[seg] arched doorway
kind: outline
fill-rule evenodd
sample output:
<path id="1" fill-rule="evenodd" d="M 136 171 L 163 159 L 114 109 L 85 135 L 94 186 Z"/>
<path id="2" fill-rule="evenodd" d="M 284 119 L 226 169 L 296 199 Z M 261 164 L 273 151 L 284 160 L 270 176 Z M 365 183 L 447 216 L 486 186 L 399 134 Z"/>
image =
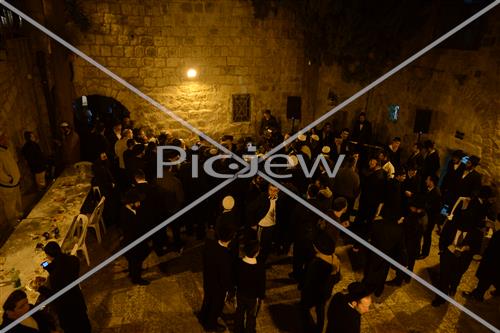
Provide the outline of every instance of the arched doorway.
<path id="1" fill-rule="evenodd" d="M 125 106 L 118 101 L 111 97 L 97 95 L 81 96 L 73 102 L 74 120 L 75 131 L 79 134 L 80 138 L 82 159 L 92 161 L 91 155 L 92 147 L 88 147 L 92 140 L 90 140 L 93 129 L 98 125 L 104 126 L 107 135 L 112 133 L 114 124 L 123 123 L 124 118 L 128 118 L 130 113 Z"/>

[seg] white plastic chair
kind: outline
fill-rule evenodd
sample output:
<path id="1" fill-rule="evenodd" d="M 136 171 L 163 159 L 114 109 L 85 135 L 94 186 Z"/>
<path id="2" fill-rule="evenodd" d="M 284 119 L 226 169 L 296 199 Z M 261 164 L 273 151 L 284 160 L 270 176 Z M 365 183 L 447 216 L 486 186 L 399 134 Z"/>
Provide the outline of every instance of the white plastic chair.
<path id="1" fill-rule="evenodd" d="M 90 216 L 89 220 L 89 224 L 88 227 L 94 229 L 98 243 L 101 243 L 102 239 L 102 234 L 106 233 L 106 229 L 104 223 L 104 219 L 103 221 L 102 215 L 104 208 L 105 200 L 105 196 L 102 196 L 99 202 Z M 101 231 L 102 229 L 102 233 L 101 235 Z"/>
<path id="2" fill-rule="evenodd" d="M 74 225 L 72 238 L 77 238 L 77 241 L 73 247 L 71 251 L 71 255 L 77 255 L 78 251 L 82 251 L 84 255 L 87 263 L 90 267 L 90 261 L 86 244 L 86 240 L 87 230 L 89 225 L 89 221 L 86 215 L 80 213 L 76 218 L 75 224 Z"/>

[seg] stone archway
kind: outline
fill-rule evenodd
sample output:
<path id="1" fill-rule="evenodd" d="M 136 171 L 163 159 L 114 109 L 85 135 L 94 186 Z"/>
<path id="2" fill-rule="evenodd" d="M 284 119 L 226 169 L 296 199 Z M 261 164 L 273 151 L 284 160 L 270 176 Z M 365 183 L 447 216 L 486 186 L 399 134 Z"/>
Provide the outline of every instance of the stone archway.
<path id="1" fill-rule="evenodd" d="M 87 147 L 88 140 L 91 134 L 92 130 L 96 125 L 101 124 L 106 128 L 106 133 L 111 133 L 113 126 L 117 123 L 122 123 L 124 118 L 130 117 L 130 113 L 126 107 L 120 102 L 114 98 L 96 94 L 91 95 L 82 96 L 73 101 L 74 126 L 75 130 L 80 136 L 82 159 L 85 160 L 89 160 L 89 156 L 90 147 Z"/>

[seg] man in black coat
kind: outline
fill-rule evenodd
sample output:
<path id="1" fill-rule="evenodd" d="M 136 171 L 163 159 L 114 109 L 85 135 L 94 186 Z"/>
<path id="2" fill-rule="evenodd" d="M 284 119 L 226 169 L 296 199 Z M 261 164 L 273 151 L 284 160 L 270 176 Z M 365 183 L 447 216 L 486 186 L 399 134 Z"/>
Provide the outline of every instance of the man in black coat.
<path id="1" fill-rule="evenodd" d="M 79 286 L 75 286 L 53 302 L 59 321 L 61 327 L 65 333 L 91 333 L 90 321 L 87 315 L 87 309 L 84 298 Z M 62 253 L 61 249 L 57 242 L 51 241 L 44 247 L 44 251 L 51 262 L 45 269 L 50 273 L 48 278 L 50 289 L 50 293 L 54 293 L 62 289 L 67 286 L 72 282 L 79 278 L 80 262 L 77 257 Z"/>
<path id="2" fill-rule="evenodd" d="M 144 224 L 145 231 L 149 231 L 162 222 L 173 212 L 168 212 L 168 207 L 173 204 L 164 200 L 164 191 L 155 184 L 150 184 L 146 179 L 145 173 L 141 170 L 137 170 L 134 175 L 135 184 L 135 188 L 141 199 L 141 204 L 138 210 L 138 216 L 140 223 Z M 167 253 L 167 238 L 166 229 L 159 231 L 152 236 L 153 248 L 159 257 Z"/>
<path id="3" fill-rule="evenodd" d="M 491 295 L 499 296 L 500 292 L 500 270 L 497 268 L 500 261 L 500 230 L 497 230 L 491 238 L 487 247 L 482 256 L 480 264 L 476 272 L 476 276 L 478 279 L 477 287 L 471 292 L 463 292 L 464 297 L 473 299 L 479 301 L 483 301 L 484 295 L 492 284 L 495 288 Z"/>
<path id="4" fill-rule="evenodd" d="M 472 197 L 473 195 L 478 193 L 481 187 L 481 174 L 475 170 L 480 161 L 479 157 L 472 155 L 467 161 L 465 165 L 465 169 L 462 175 L 459 180 L 458 187 L 458 192 L 460 197 Z"/>
<path id="5" fill-rule="evenodd" d="M 174 171 L 175 167 L 171 166 L 163 168 L 163 178 L 156 178 L 156 188 L 161 191 L 162 198 L 159 198 L 159 202 L 163 207 L 160 221 L 164 220 L 175 213 L 182 208 L 185 203 L 185 194 L 182 182 Z M 182 219 L 171 222 L 170 226 L 173 236 L 173 245 L 176 251 L 181 252 L 183 247 L 183 243 L 181 239 L 181 233 L 180 228 L 182 223 L 186 221 L 186 219 Z M 207 218 L 204 215 L 202 219 Z M 191 182 L 192 185 L 195 182 Z"/>
<path id="6" fill-rule="evenodd" d="M 319 217 L 309 209 L 299 203 L 295 207 L 291 216 L 291 224 L 293 232 L 293 258 L 292 265 L 293 269 L 289 276 L 299 282 L 299 287 L 302 285 L 307 265 L 314 256 L 313 241 L 313 236 Z M 319 189 L 316 185 L 312 184 L 308 187 L 307 196 L 307 201 L 316 208 L 318 206 L 317 196 Z"/>
<path id="7" fill-rule="evenodd" d="M 268 184 L 267 192 L 260 194 L 247 208 L 247 216 L 246 221 L 249 227 L 257 232 L 257 239 L 259 240 L 261 247 L 260 253 L 258 258 L 264 265 L 272 250 L 272 246 L 274 238 L 274 230 L 278 222 L 277 219 L 277 213 L 279 202 L 279 189 L 272 184 Z"/>
<path id="8" fill-rule="evenodd" d="M 403 199 L 402 184 L 406 178 L 406 173 L 404 169 L 397 169 L 395 173 L 395 177 L 387 180 L 386 187 L 384 192 L 382 205 L 379 210 L 384 218 L 399 220 L 403 216 L 404 210 L 403 203 Z"/>
<path id="9" fill-rule="evenodd" d="M 458 190 L 461 178 L 465 169 L 465 164 L 461 162 L 464 155 L 463 150 L 455 150 L 452 154 L 449 162 L 448 163 L 445 175 L 444 175 L 440 189 L 443 197 L 443 202 L 450 207 L 454 205 L 459 196 L 459 192 Z"/>
<path id="10" fill-rule="evenodd" d="M 325 317 L 325 305 L 332 293 L 333 288 L 339 279 L 340 262 L 335 255 L 335 242 L 325 234 L 321 232 L 316 232 L 314 239 L 314 244 L 315 256 L 308 265 L 301 294 L 301 300 L 300 302 L 305 332 L 314 332 L 319 333 L 323 332 Z M 314 306 L 316 314 L 316 323 L 312 317 L 310 311 Z"/>
<path id="11" fill-rule="evenodd" d="M 136 240 L 147 232 L 148 230 L 144 221 L 141 221 L 138 211 L 141 205 L 139 193 L 138 195 L 135 189 L 126 193 L 123 202 L 124 204 L 121 209 L 120 215 L 123 238 L 121 243 L 122 247 L 126 246 Z M 141 274 L 143 261 L 146 259 L 150 252 L 150 248 L 146 242 L 142 242 L 126 253 L 125 256 L 128 262 L 129 275 L 133 284 L 142 285 L 148 285 L 150 282 L 142 278 Z"/>
<path id="12" fill-rule="evenodd" d="M 352 132 L 352 140 L 360 144 L 370 144 L 372 137 L 372 127 L 370 122 L 366 120 L 366 115 L 364 111 L 359 114 L 359 119 L 355 123 Z"/>
<path id="13" fill-rule="evenodd" d="M 99 158 L 100 153 L 104 150 L 108 156 L 114 156 L 113 150 L 114 146 L 111 146 L 108 140 L 104 134 L 105 130 L 104 124 L 100 123 L 95 125 L 87 141 L 89 156 L 90 161 L 94 161 Z"/>
<path id="14" fill-rule="evenodd" d="M 467 219 L 462 219 L 458 218 L 451 221 L 447 221 L 444 226 L 440 237 L 439 248 L 441 253 L 440 258 L 440 272 L 438 288 L 444 293 L 454 297 L 458 286 L 463 275 L 467 270 L 472 260 L 474 254 L 479 253 L 481 247 L 482 237 L 482 232 L 474 225 L 474 221 Z M 436 298 L 432 301 L 432 306 L 436 307 L 445 303 L 444 299 L 436 295 Z"/>
<path id="15" fill-rule="evenodd" d="M 398 261 L 405 267 L 407 263 L 407 257 L 404 231 L 403 227 L 396 219 L 384 218 L 373 221 L 373 227 L 371 237 L 371 244 L 378 249 L 392 258 L 398 258 Z M 387 261 L 376 254 L 370 251 L 367 256 L 367 262 L 364 274 L 363 282 L 374 292 L 375 296 L 379 297 L 382 293 L 384 289 L 384 285 L 389 271 L 390 265 Z"/>
<path id="16" fill-rule="evenodd" d="M 409 168 L 410 166 L 414 166 L 416 170 L 420 173 L 421 173 L 424 161 L 424 158 L 422 154 L 422 150 L 423 146 L 420 142 L 416 142 L 413 146 L 412 151 L 406 162 L 406 167 Z"/>
<path id="17" fill-rule="evenodd" d="M 227 294 L 234 285 L 234 278 L 232 269 L 233 265 L 233 257 L 228 248 L 234 236 L 234 232 L 232 228 L 222 224 L 216 231 L 217 240 L 207 239 L 203 253 L 203 282 L 204 296 L 202 306 L 199 315 L 200 322 L 206 331 L 215 332 L 224 332 L 226 327 L 218 323 L 218 319 L 222 312 Z"/>
<path id="18" fill-rule="evenodd" d="M 432 238 L 432 233 L 436 225 L 441 219 L 441 194 L 439 188 L 437 187 L 438 183 L 438 177 L 434 175 L 429 175 L 426 180 L 426 189 L 423 194 L 425 199 L 425 211 L 427 215 L 427 223 L 423 231 L 423 241 L 421 249 L 419 248 L 419 254 L 418 259 L 422 259 L 426 258 L 429 254 L 431 246 Z"/>
<path id="19" fill-rule="evenodd" d="M 389 161 L 393 164 L 396 169 L 401 167 L 401 147 L 400 149 L 401 142 L 401 138 L 397 137 L 394 137 L 391 143 L 387 146 L 386 150 Z"/>
<path id="20" fill-rule="evenodd" d="M 145 163 L 144 159 L 145 153 L 145 145 L 141 144 L 137 144 L 132 147 L 131 152 L 132 153 L 128 153 L 128 150 L 124 152 L 124 160 L 126 172 L 129 178 L 129 182 L 133 184 L 135 172 L 138 170 L 145 170 Z"/>
<path id="21" fill-rule="evenodd" d="M 329 306 L 327 315 L 328 321 L 326 333 L 359 333 L 361 330 L 361 315 L 368 312 L 372 301 L 370 291 L 361 282 L 353 282 L 348 287 L 348 293 L 344 294 L 340 292 L 333 296 Z"/>
<path id="22" fill-rule="evenodd" d="M 414 265 L 417 257 L 420 251 L 420 243 L 423 232 L 428 220 L 425 210 L 425 206 L 423 198 L 420 196 L 416 196 L 409 204 L 408 214 L 404 218 L 401 224 L 404 231 L 404 241 L 406 249 L 405 253 L 406 255 L 406 263 L 408 270 L 413 271 Z M 401 286 L 403 282 L 409 283 L 411 279 L 408 275 L 397 269 L 396 276 L 393 280 L 386 282 L 387 285 L 397 286 Z M 397 259 L 402 263 L 405 258 L 401 258 L 398 253 L 394 258 Z"/>
<path id="23" fill-rule="evenodd" d="M 273 130 L 280 130 L 280 127 L 278 122 L 276 118 L 272 115 L 270 110 L 265 110 L 263 113 L 263 117 L 261 122 L 259 134 L 264 136 L 265 131 L 269 129 Z"/>
<path id="24" fill-rule="evenodd" d="M 430 140 L 426 140 L 423 145 L 424 157 L 423 165 L 421 174 L 423 183 L 428 175 L 434 175 L 438 176 L 440 169 L 440 159 L 439 154 L 435 148 L 434 142 Z"/>
<path id="25" fill-rule="evenodd" d="M 361 192 L 358 213 L 354 224 L 353 225 L 353 231 L 367 239 L 371 224 L 377 212 L 378 206 L 382 201 L 387 177 L 379 162 L 376 157 L 369 160 L 369 169 L 366 173 L 361 182 Z"/>
<path id="26" fill-rule="evenodd" d="M 35 181 L 38 189 L 41 190 L 45 188 L 46 184 L 45 179 L 45 175 L 47 168 L 47 160 L 42 152 L 40 147 L 36 140 L 33 132 L 27 131 L 23 133 L 26 141 L 22 148 L 22 153 L 27 162 L 31 172 L 35 177 Z"/>
<path id="27" fill-rule="evenodd" d="M 105 197 L 105 206 L 103 214 L 104 221 L 109 225 L 117 222 L 119 209 L 119 195 L 116 188 L 116 182 L 111 170 L 111 165 L 108 159 L 107 153 L 103 150 L 102 150 L 97 160 L 93 162 L 92 169 L 94 176 L 91 184 L 98 187 L 101 195 Z"/>
<path id="28" fill-rule="evenodd" d="M 249 242 L 243 247 L 244 257 L 238 260 L 236 271 L 237 304 L 235 324 L 237 333 L 255 332 L 256 322 L 256 318 L 265 295 L 266 274 L 264 266 L 259 263 L 256 258 L 259 250 L 259 246 L 258 241 L 254 240 Z"/>
<path id="29" fill-rule="evenodd" d="M 403 199 L 403 212 L 406 216 L 409 206 L 409 204 L 414 198 L 420 194 L 421 188 L 421 182 L 419 172 L 415 164 L 408 164 L 407 167 L 407 174 L 405 179 L 402 184 Z"/>

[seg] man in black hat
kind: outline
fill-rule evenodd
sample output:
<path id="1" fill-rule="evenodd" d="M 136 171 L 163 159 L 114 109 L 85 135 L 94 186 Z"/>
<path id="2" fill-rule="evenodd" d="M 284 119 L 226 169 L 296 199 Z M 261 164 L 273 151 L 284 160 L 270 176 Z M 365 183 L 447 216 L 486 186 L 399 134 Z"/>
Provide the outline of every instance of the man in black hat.
<path id="1" fill-rule="evenodd" d="M 401 148 L 400 150 L 401 142 L 401 138 L 399 137 L 394 137 L 391 143 L 387 146 L 386 151 L 388 155 L 389 161 L 393 164 L 395 168 L 399 168 L 401 165 Z"/>
<path id="2" fill-rule="evenodd" d="M 358 120 L 355 123 L 352 132 L 352 140 L 360 144 L 370 144 L 372 137 L 372 127 L 370 122 L 366 118 L 366 112 L 360 112 Z"/>
<path id="3" fill-rule="evenodd" d="M 388 179 L 384 193 L 382 205 L 378 210 L 385 218 L 389 218 L 393 219 L 398 220 L 403 216 L 403 199 L 402 184 L 406 178 L 406 171 L 401 168 L 396 170 L 393 179 Z"/>
<path id="4" fill-rule="evenodd" d="M 428 223 L 428 218 L 426 214 L 424 201 L 422 196 L 420 195 L 414 197 L 409 204 L 408 213 L 404 218 L 401 225 L 402 225 L 404 232 L 404 243 L 406 251 L 406 262 L 407 268 L 411 271 L 413 271 L 416 258 L 419 255 L 421 238 L 425 227 Z M 386 282 L 387 285 L 398 286 L 402 285 L 403 281 L 410 282 L 410 277 L 398 269 L 396 272 L 396 276 L 393 280 Z M 402 263 L 404 258 L 401 258 L 398 253 L 395 253 L 397 259 Z"/>
<path id="5" fill-rule="evenodd" d="M 25 143 L 22 148 L 22 153 L 27 162 L 31 172 L 35 178 L 35 182 L 38 190 L 43 190 L 46 185 L 46 181 L 45 177 L 48 165 L 48 161 L 41 149 L 37 141 L 34 133 L 30 131 L 25 131 L 24 133 Z"/>
<path id="6" fill-rule="evenodd" d="M 424 182 L 428 175 L 438 175 L 440 168 L 440 159 L 438 151 L 435 148 L 435 143 L 431 140 L 426 140 L 423 144 L 424 162 L 423 160 L 422 172 L 421 174 L 423 178 L 421 180 Z"/>
<path id="7" fill-rule="evenodd" d="M 237 333 L 255 332 L 256 318 L 263 299 L 265 295 L 266 272 L 264 266 L 260 264 L 257 260 L 259 249 L 259 243 L 255 240 L 251 240 L 246 243 L 243 248 L 244 257 L 238 261 L 237 265 L 236 274 L 237 304 L 235 324 Z"/>
<path id="8" fill-rule="evenodd" d="M 52 303 L 58 316 L 59 322 L 65 333 L 91 333 L 91 327 L 84 298 L 79 286 L 75 286 Z M 42 289 L 52 294 L 64 288 L 77 279 L 80 275 L 80 262 L 77 257 L 70 255 L 64 254 L 57 242 L 51 241 L 43 249 L 51 263 L 45 268 L 49 274 L 48 280 L 49 280 L 50 289 L 46 288 Z"/>
<path id="9" fill-rule="evenodd" d="M 131 243 L 148 231 L 147 226 L 144 221 L 140 221 L 138 209 L 141 207 L 141 200 L 139 195 L 134 189 L 125 194 L 120 214 L 122 233 L 123 233 L 122 246 L 125 246 Z M 148 285 L 150 282 L 141 277 L 142 264 L 151 251 L 147 243 L 142 242 L 126 253 L 125 256 L 128 262 L 129 275 L 133 284 L 142 285 Z"/>
<path id="10" fill-rule="evenodd" d="M 438 177 L 434 175 L 427 176 L 426 183 L 426 188 L 423 193 L 425 200 L 425 212 L 427 216 L 427 223 L 423 231 L 423 242 L 420 250 L 419 247 L 419 255 L 417 259 L 422 259 L 426 258 L 429 254 L 431 246 L 432 238 L 432 233 L 435 227 L 439 222 L 441 218 L 441 195 L 440 191 L 438 187 Z"/>
<path id="11" fill-rule="evenodd" d="M 229 226 L 222 224 L 216 230 L 217 240 L 207 239 L 203 253 L 203 282 L 204 296 L 202 306 L 199 315 L 199 320 L 206 331 L 213 332 L 224 332 L 226 327 L 218 323 L 218 319 L 222 312 L 226 296 L 233 284 L 233 274 L 232 270 L 233 258 L 228 248 L 230 243 L 234 237 L 234 230 Z"/>
<path id="12" fill-rule="evenodd" d="M 496 289 L 491 293 L 494 296 L 500 296 L 500 271 L 498 268 L 498 264 L 500 261 L 500 230 L 497 230 L 492 236 L 486 249 L 483 254 L 480 264 L 476 272 L 476 276 L 478 279 L 477 287 L 471 292 L 463 292 L 463 296 L 467 298 L 479 301 L 483 301 L 484 295 L 492 284 Z"/>
<path id="13" fill-rule="evenodd" d="M 439 242 L 439 248 L 441 253 L 440 258 L 440 272 L 438 288 L 444 293 L 454 297 L 458 286 L 463 275 L 467 270 L 472 260 L 474 254 L 479 253 L 481 247 L 482 235 L 481 231 L 474 225 L 474 221 L 464 218 L 446 222 L 442 231 Z M 431 304 L 435 307 L 445 303 L 444 299 L 436 295 L 436 297 Z"/>
<path id="14" fill-rule="evenodd" d="M 333 296 L 329 306 L 327 315 L 328 321 L 326 331 L 326 333 L 357 333 L 361 331 L 361 315 L 368 312 L 372 301 L 369 290 L 360 282 L 353 282 L 348 287 L 348 293 L 344 294 L 340 292 Z"/>
<path id="15" fill-rule="evenodd" d="M 465 169 L 459 181 L 458 186 L 458 190 L 459 196 L 464 197 L 472 197 L 473 195 L 478 193 L 481 187 L 481 174 L 475 170 L 479 164 L 480 158 L 474 155 L 473 155 L 466 159 Z"/>
<path id="16" fill-rule="evenodd" d="M 134 182 L 134 177 L 136 170 L 145 170 L 145 163 L 144 159 L 145 153 L 145 144 L 136 144 L 132 147 L 130 155 L 128 153 L 126 159 L 124 152 L 125 167 L 131 184 L 135 183 Z M 128 141 L 127 144 L 128 146 Z"/>
<path id="17" fill-rule="evenodd" d="M 406 251 L 404 230 L 403 226 L 399 224 L 397 219 L 384 217 L 374 221 L 371 237 L 371 244 L 378 249 L 392 258 L 398 258 L 398 261 L 404 266 L 406 266 L 407 260 L 407 255 Z M 370 252 L 367 255 L 367 263 L 365 269 L 363 281 L 370 289 L 374 291 L 374 295 L 378 297 L 382 294 L 390 265 L 386 260 L 382 258 L 377 254 Z"/>
<path id="18" fill-rule="evenodd" d="M 377 158 L 373 157 L 369 159 L 368 170 L 364 170 L 365 175 L 361 182 L 361 195 L 360 195 L 358 212 L 352 229 L 359 235 L 366 239 L 368 238 L 368 234 L 373 220 L 376 215 L 379 205 L 382 201 L 387 178 L 385 173 L 382 169 Z"/>
<path id="19" fill-rule="evenodd" d="M 313 245 L 315 252 L 315 256 L 309 264 L 306 273 L 303 287 L 301 291 L 301 299 L 300 304 L 304 322 L 304 331 L 321 333 L 323 330 L 325 315 L 325 304 L 330 297 L 334 286 L 339 280 L 340 262 L 335 254 L 335 242 L 327 235 L 320 231 L 315 234 Z M 310 310 L 313 306 L 315 310 L 317 318 L 316 324 L 311 316 Z"/>
<path id="20" fill-rule="evenodd" d="M 456 150 L 452 152 L 450 161 L 448 163 L 445 175 L 444 175 L 440 189 L 442 193 L 444 203 L 451 207 L 453 206 L 458 198 L 459 192 L 458 190 L 461 178 L 465 169 L 465 164 L 461 162 L 464 156 L 464 152 L 462 150 Z"/>
<path id="21" fill-rule="evenodd" d="M 175 199 L 166 191 L 154 183 L 147 182 L 145 172 L 139 169 L 134 173 L 135 189 L 141 198 L 141 204 L 138 210 L 138 214 L 140 221 L 144 226 L 145 230 L 151 230 L 166 219 L 173 213 L 170 206 L 175 205 Z M 153 248 L 155 252 L 159 257 L 167 253 L 167 238 L 166 229 L 164 229 L 159 231 L 152 236 Z"/>
<path id="22" fill-rule="evenodd" d="M 313 243 L 314 230 L 318 221 L 318 216 L 303 205 L 296 205 L 291 216 L 291 225 L 293 232 L 293 259 L 292 263 L 293 271 L 288 275 L 299 283 L 301 287 L 304 280 L 305 272 L 307 265 L 314 256 Z M 320 189 L 314 184 L 310 184 L 307 191 L 307 202 L 317 208 L 319 207 L 317 196 Z"/>

